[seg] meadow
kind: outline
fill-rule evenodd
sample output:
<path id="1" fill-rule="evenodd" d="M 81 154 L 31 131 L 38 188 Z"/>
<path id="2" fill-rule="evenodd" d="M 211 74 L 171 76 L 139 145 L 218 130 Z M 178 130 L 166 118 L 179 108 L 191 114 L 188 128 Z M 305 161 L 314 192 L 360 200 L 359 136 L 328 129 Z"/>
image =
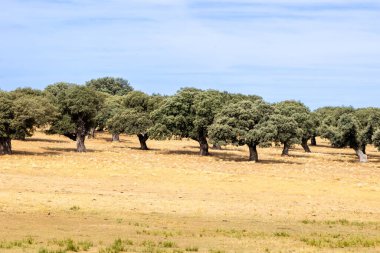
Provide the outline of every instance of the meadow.
<path id="1" fill-rule="evenodd" d="M 289 157 L 281 157 L 281 147 L 259 148 L 261 163 L 247 162 L 248 148 L 229 146 L 220 150 L 211 150 L 211 157 L 198 157 L 199 144 L 190 140 L 148 141 L 149 151 L 140 151 L 137 137 L 122 135 L 120 143 L 111 143 L 109 134 L 104 133 L 98 134 L 96 139 L 86 140 L 87 153 L 75 153 L 75 143 L 62 136 L 37 133 L 25 141 L 13 141 L 14 155 L 0 156 L 0 252 L 10 253 L 23 252 L 53 253 L 76 252 L 112 253 L 125 252 L 165 252 L 169 253 L 202 252 L 216 253 L 229 252 L 380 252 L 380 154 L 372 145 L 368 149 L 369 163 L 359 163 L 352 149 L 332 149 L 327 141 L 318 140 L 319 147 L 312 147 L 313 154 L 306 154 L 300 146 L 292 147 Z"/>

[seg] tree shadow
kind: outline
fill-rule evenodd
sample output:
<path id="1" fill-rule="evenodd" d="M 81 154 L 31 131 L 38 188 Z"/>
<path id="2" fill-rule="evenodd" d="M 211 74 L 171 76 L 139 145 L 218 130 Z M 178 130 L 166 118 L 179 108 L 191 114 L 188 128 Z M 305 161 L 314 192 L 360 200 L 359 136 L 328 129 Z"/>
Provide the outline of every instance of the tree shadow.
<path id="1" fill-rule="evenodd" d="M 370 163 L 371 162 L 380 163 L 380 158 L 376 157 L 374 158 L 371 156 L 370 155 L 368 159 Z"/>
<path id="2" fill-rule="evenodd" d="M 275 160 L 270 160 L 266 159 L 262 160 L 259 159 L 259 164 L 284 164 L 301 165 L 305 163 L 293 161 Z"/>
<path id="3" fill-rule="evenodd" d="M 310 148 L 335 148 L 333 146 L 325 144 L 319 144 L 315 146 L 313 146 L 309 145 Z"/>
<path id="4" fill-rule="evenodd" d="M 368 156 L 378 158 L 380 159 L 380 153 L 379 155 L 377 154 L 370 153 L 369 155 L 368 153 Z"/>
<path id="5" fill-rule="evenodd" d="M 110 137 L 97 137 L 89 139 L 90 140 L 101 140 L 107 142 L 113 142 L 112 139 L 111 135 Z M 116 142 L 113 143 L 131 143 L 131 141 L 123 139 L 124 138 L 120 137 L 120 141 Z"/>
<path id="6" fill-rule="evenodd" d="M 138 150 L 146 152 L 149 151 L 147 152 L 152 151 L 162 151 L 160 149 L 154 148 L 150 148 L 147 150 L 143 150 L 139 147 L 134 146 L 132 147 L 124 147 L 127 148 L 134 150 Z"/>
<path id="7" fill-rule="evenodd" d="M 190 148 L 194 149 L 198 149 L 201 147 L 198 145 L 186 145 L 188 146 L 183 146 L 183 148 Z"/>
<path id="8" fill-rule="evenodd" d="M 162 154 L 175 155 L 189 155 L 193 156 L 198 155 L 199 157 L 199 151 L 187 150 L 161 150 L 160 154 L 161 152 Z"/>
<path id="9" fill-rule="evenodd" d="M 63 152 L 66 153 L 77 153 L 76 149 L 74 148 L 67 148 L 51 147 L 45 147 L 44 149 L 46 150 L 53 151 L 61 153 Z M 91 149 L 86 149 L 86 153 L 89 153 L 102 152 L 102 151 Z"/>
<path id="10" fill-rule="evenodd" d="M 321 154 L 330 156 L 331 161 L 338 162 L 344 162 L 355 163 L 359 163 L 359 159 L 358 158 L 354 151 L 351 152 L 351 154 L 348 150 L 347 153 L 342 153 L 322 152 L 315 152 L 315 154 Z M 368 162 L 380 162 L 380 155 L 372 154 L 373 153 L 368 154 L 367 152 L 368 160 Z"/>
<path id="11" fill-rule="evenodd" d="M 51 156 L 58 155 L 61 153 L 57 152 L 45 152 L 41 153 L 35 152 L 25 151 L 13 150 L 12 153 L 12 155 L 16 155 L 29 156 Z"/>
<path id="12" fill-rule="evenodd" d="M 218 151 L 220 152 L 211 152 L 209 156 L 206 157 L 211 157 L 218 161 L 240 162 L 249 162 L 248 156 L 248 152 L 246 157 L 241 155 L 222 152 Z M 164 150 L 166 151 L 161 151 L 162 154 L 173 155 L 183 155 L 196 156 L 200 157 L 199 152 L 200 151 L 186 150 Z M 274 160 L 266 160 L 268 159 L 262 160 L 260 158 L 259 163 L 262 164 L 295 164 L 300 165 L 304 163 L 294 161 Z"/>
<path id="13" fill-rule="evenodd" d="M 297 158 L 310 158 L 312 156 L 313 152 L 311 153 L 293 153 L 290 151 L 289 150 L 289 155 L 284 157 Z M 280 152 L 279 154 L 281 154 Z"/>
<path id="14" fill-rule="evenodd" d="M 31 137 L 33 138 L 27 138 L 24 140 L 22 141 L 29 142 L 39 142 L 54 143 L 67 143 L 70 141 L 55 140 L 51 139 L 35 138 Z"/>
<path id="15" fill-rule="evenodd" d="M 348 157 L 352 156 L 356 156 L 355 152 L 353 150 L 352 153 L 346 152 L 348 153 L 341 153 L 325 152 L 313 152 L 316 154 L 320 154 L 333 156 Z"/>

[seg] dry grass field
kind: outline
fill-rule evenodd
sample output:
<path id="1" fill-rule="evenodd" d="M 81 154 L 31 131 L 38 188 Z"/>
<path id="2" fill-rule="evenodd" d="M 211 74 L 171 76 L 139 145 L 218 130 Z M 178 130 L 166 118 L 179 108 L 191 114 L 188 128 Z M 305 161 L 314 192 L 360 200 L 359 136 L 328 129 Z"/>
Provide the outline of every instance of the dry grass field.
<path id="1" fill-rule="evenodd" d="M 14 156 L 0 156 L 0 252 L 12 253 L 19 252 L 60 253 L 72 251 L 102 253 L 133 252 L 166 252 L 170 253 L 207 252 L 380 252 L 380 154 L 373 147 L 369 148 L 369 164 L 358 164 L 351 149 L 333 149 L 325 142 L 320 141 L 320 146 L 312 148 L 313 154 L 306 154 L 298 147 L 292 149 L 290 157 L 281 157 L 281 148 L 258 149 L 262 163 L 247 163 L 248 150 L 244 147 L 232 147 L 219 151 L 211 150 L 212 157 L 198 157 L 198 144 L 190 140 L 174 141 L 148 141 L 151 151 L 139 151 L 137 138 L 122 136 L 122 143 L 111 143 L 109 135 L 99 134 L 96 139 L 86 140 L 89 153 L 79 154 L 74 152 L 75 143 L 63 137 L 38 134 L 24 141 L 13 141 Z"/>

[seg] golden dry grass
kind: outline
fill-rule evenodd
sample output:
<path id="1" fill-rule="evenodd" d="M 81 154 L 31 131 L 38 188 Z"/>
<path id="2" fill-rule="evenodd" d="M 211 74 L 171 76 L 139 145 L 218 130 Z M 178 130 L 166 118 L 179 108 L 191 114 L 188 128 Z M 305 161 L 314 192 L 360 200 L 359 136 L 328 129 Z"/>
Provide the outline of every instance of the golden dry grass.
<path id="1" fill-rule="evenodd" d="M 369 147 L 369 164 L 358 164 L 351 149 L 331 149 L 326 142 L 320 142 L 321 146 L 312 148 L 313 154 L 306 154 L 298 147 L 292 149 L 290 157 L 281 157 L 281 148 L 259 149 L 261 163 L 247 162 L 247 149 L 233 147 L 220 151 L 212 151 L 211 157 L 199 157 L 197 143 L 189 140 L 175 141 L 148 141 L 151 151 L 139 151 L 137 138 L 122 136 L 122 143 L 111 143 L 107 134 L 101 134 L 95 139 L 86 141 L 89 153 L 79 154 L 74 152 L 75 143 L 63 137 L 38 134 L 24 142 L 13 141 L 14 156 L 0 156 L 0 252 L 47 252 L 60 249 L 88 250 L 88 252 L 117 252 L 118 245 L 128 252 L 248 252 L 380 252 L 380 153 Z M 87 247 L 76 245 L 82 241 L 88 241 Z M 119 238 L 125 241 L 118 242 L 111 248 L 112 243 Z M 68 247 L 67 239 L 73 239 L 72 245 Z"/>

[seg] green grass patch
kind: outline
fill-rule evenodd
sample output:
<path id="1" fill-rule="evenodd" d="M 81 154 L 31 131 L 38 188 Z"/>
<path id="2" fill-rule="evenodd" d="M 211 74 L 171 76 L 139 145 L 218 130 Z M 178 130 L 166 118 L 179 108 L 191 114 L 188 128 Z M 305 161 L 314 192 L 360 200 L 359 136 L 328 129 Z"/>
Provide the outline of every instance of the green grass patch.
<path id="1" fill-rule="evenodd" d="M 290 237 L 290 235 L 286 232 L 276 232 L 275 231 L 274 236 L 279 237 Z"/>
<path id="2" fill-rule="evenodd" d="M 217 250 L 211 249 L 210 248 L 209 253 L 225 253 L 225 251 L 221 250 Z"/>
<path id="3" fill-rule="evenodd" d="M 261 232 L 256 232 L 248 231 L 244 229 L 243 230 L 231 229 L 216 229 L 214 232 L 217 234 L 215 235 L 220 235 L 225 237 L 241 239 L 244 238 L 252 238 L 261 237 L 265 236 L 265 233 Z M 208 234 L 206 230 L 202 231 L 202 236 L 206 236 L 213 235 L 209 233 Z"/>
<path id="4" fill-rule="evenodd" d="M 80 209 L 80 207 L 75 205 L 69 208 L 71 209 L 68 210 L 75 211 L 79 211 Z"/>
<path id="5" fill-rule="evenodd" d="M 199 248 L 195 246 L 189 246 L 191 247 L 187 247 L 186 246 L 185 251 L 190 252 L 198 252 L 199 250 Z"/>
<path id="6" fill-rule="evenodd" d="M 112 243 L 112 244 L 105 248 L 100 249 L 99 252 L 100 253 L 116 253 L 128 251 L 129 247 L 135 244 L 133 242 L 132 240 L 123 240 L 119 238 Z"/>
<path id="7" fill-rule="evenodd" d="M 21 240 L 5 241 L 0 241 L 0 249 L 4 249 L 21 248 L 27 248 L 34 244 L 35 242 L 35 240 L 31 237 L 27 237 Z"/>
<path id="8" fill-rule="evenodd" d="M 57 246 L 60 248 L 58 249 L 54 249 L 42 248 L 39 250 L 46 250 L 50 253 L 54 253 L 58 252 L 59 253 L 64 252 L 62 253 L 69 252 L 67 251 L 72 252 L 87 251 L 94 246 L 93 242 L 87 240 L 83 241 L 75 241 L 72 239 L 68 238 L 63 240 L 59 240 L 55 239 L 48 242 L 48 245 L 52 246 Z"/>
<path id="9" fill-rule="evenodd" d="M 369 228 L 369 227 L 377 229 L 380 229 L 380 222 L 368 222 L 354 221 L 350 221 L 346 219 L 331 220 L 321 221 L 312 220 L 304 219 L 306 220 L 302 220 L 301 223 L 306 224 L 328 225 L 331 226 L 335 225 L 344 226 L 348 226 L 365 227 Z"/>
<path id="10" fill-rule="evenodd" d="M 164 242 L 159 242 L 158 246 L 160 247 L 167 248 L 176 248 L 178 247 L 176 243 L 171 241 L 162 241 Z"/>
<path id="11" fill-rule="evenodd" d="M 318 234 L 314 233 L 307 237 L 302 237 L 300 240 L 310 246 L 321 248 L 362 248 L 375 247 L 380 245 L 380 237 L 374 238 L 367 237 L 355 235 L 330 234 Z"/>

